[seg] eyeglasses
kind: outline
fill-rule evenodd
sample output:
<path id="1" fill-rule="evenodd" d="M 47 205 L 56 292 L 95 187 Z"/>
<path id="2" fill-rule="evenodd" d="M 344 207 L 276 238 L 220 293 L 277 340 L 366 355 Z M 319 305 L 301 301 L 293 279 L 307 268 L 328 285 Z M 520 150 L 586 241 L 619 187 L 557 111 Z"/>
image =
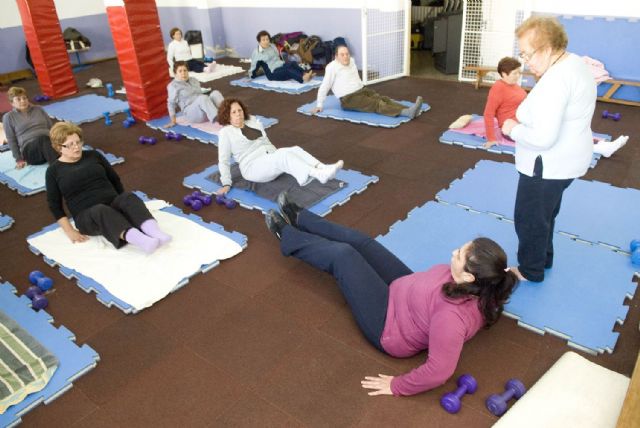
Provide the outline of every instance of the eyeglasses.
<path id="1" fill-rule="evenodd" d="M 65 148 L 78 147 L 82 147 L 84 143 L 82 140 L 77 140 L 79 141 L 72 141 L 66 144 L 61 144 L 61 147 Z"/>
<path id="2" fill-rule="evenodd" d="M 519 58 L 527 62 L 528 62 L 532 59 L 535 54 L 539 49 L 539 48 L 534 50 L 530 53 L 522 52 L 519 54 Z"/>

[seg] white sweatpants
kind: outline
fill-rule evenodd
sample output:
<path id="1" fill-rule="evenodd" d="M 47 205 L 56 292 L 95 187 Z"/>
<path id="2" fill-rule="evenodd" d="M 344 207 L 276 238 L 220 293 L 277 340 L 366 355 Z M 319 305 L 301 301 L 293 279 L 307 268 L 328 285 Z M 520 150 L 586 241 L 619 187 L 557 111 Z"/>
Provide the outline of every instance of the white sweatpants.
<path id="1" fill-rule="evenodd" d="M 261 183 L 268 182 L 273 180 L 283 173 L 291 174 L 301 186 L 308 184 L 310 180 L 309 172 L 321 162 L 297 145 L 293 147 L 279 148 L 274 152 L 265 154 L 254 158 L 240 165 L 242 175 L 246 180 Z"/>
<path id="2" fill-rule="evenodd" d="M 224 99 L 223 95 L 219 91 L 214 90 L 208 96 L 204 94 L 202 96 L 198 96 L 194 102 L 190 104 L 184 109 L 184 113 L 188 121 L 192 123 L 199 123 L 207 121 L 214 123 L 218 113 L 218 108 Z"/>

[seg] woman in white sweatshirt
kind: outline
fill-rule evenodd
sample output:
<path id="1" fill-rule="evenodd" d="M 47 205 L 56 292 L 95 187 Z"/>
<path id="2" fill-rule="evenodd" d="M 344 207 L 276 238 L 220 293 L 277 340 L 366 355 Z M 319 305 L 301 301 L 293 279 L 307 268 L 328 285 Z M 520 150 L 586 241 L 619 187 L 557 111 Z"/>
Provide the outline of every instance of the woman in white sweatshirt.
<path id="1" fill-rule="evenodd" d="M 516 167 L 519 173 L 519 180 L 514 212 L 515 226 L 519 241 L 517 270 L 523 279 L 539 282 L 544 280 L 545 269 L 551 268 L 553 263 L 553 236 L 555 219 L 560 209 L 563 192 L 573 180 L 585 174 L 592 160 L 593 146 L 591 123 L 596 101 L 596 82 L 581 57 L 566 51 L 568 40 L 565 30 L 554 17 L 531 17 L 516 30 L 521 58 L 529 68 L 539 79 L 534 88 L 518 108 L 516 114 L 517 121 L 508 118 L 503 124 L 502 131 L 516 142 Z"/>
<path id="2" fill-rule="evenodd" d="M 325 165 L 317 159 L 298 146 L 282 148 L 276 148 L 267 137 L 264 127 L 254 116 L 250 116 L 248 109 L 244 103 L 238 99 L 228 98 L 223 101 L 218 112 L 218 122 L 222 125 L 227 125 L 219 132 L 219 168 L 222 187 L 217 193 L 224 194 L 230 190 L 232 183 L 230 168 L 232 156 L 237 161 L 243 178 L 249 181 L 262 183 L 271 181 L 284 173 L 292 175 L 301 187 L 307 184 L 314 178 L 324 184 L 334 177 L 344 164 L 342 160 L 330 165 Z"/>

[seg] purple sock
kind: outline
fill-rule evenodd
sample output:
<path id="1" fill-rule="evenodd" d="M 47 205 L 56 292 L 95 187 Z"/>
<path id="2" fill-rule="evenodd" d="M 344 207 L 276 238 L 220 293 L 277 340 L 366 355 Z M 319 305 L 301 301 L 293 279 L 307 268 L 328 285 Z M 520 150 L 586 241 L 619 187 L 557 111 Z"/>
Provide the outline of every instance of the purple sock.
<path id="1" fill-rule="evenodd" d="M 159 240 L 161 245 L 163 245 L 171 241 L 172 237 L 161 230 L 156 220 L 154 219 L 149 219 L 143 222 L 141 226 L 141 230 L 147 235 L 151 237 Z"/>
<path id="2" fill-rule="evenodd" d="M 132 227 L 126 232 L 125 236 L 125 240 L 129 243 L 139 248 L 148 254 L 153 253 L 160 245 L 160 240 L 154 237 L 150 237 L 144 234 L 137 229 Z"/>

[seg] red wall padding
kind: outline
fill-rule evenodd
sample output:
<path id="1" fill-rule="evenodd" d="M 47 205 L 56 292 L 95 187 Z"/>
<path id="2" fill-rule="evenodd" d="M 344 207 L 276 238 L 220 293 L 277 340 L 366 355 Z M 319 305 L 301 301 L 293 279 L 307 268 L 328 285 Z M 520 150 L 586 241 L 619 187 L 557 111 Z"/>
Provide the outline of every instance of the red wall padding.
<path id="1" fill-rule="evenodd" d="M 30 53 L 41 89 L 44 94 L 56 98 L 76 93 L 78 89 L 72 71 L 69 58 L 63 38 L 62 32 L 53 0 L 16 0 L 21 17 L 26 40 L 29 47 Z"/>
<path id="2" fill-rule="evenodd" d="M 107 13 L 122 76 L 132 114 L 138 119 L 147 120 L 158 118 L 167 115 L 167 92 L 166 87 L 170 80 L 166 61 L 166 57 L 155 0 L 124 0 L 124 6 L 107 7 Z"/>

